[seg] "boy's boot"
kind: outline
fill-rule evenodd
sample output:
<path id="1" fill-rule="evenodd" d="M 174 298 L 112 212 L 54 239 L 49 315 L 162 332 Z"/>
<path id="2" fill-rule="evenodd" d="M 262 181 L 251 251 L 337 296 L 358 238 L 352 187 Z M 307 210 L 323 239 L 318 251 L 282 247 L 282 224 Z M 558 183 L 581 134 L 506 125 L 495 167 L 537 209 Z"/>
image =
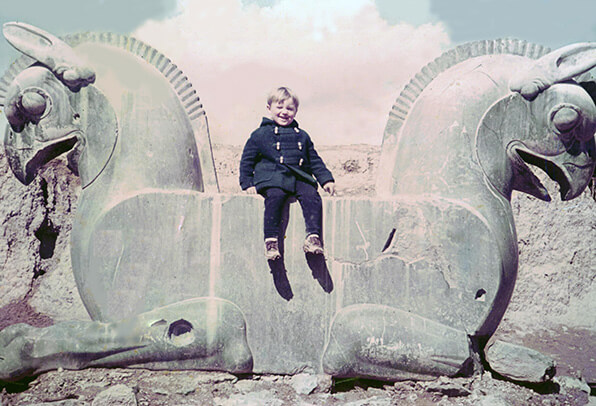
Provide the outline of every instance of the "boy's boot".
<path id="1" fill-rule="evenodd" d="M 279 250 L 278 239 L 276 238 L 266 238 L 265 241 L 265 255 L 268 260 L 276 260 L 280 258 L 281 258 L 281 254 Z"/>
<path id="2" fill-rule="evenodd" d="M 305 253 L 320 255 L 324 254 L 323 246 L 321 241 L 319 235 L 315 234 L 311 234 L 306 237 L 304 242 L 303 249 Z"/>

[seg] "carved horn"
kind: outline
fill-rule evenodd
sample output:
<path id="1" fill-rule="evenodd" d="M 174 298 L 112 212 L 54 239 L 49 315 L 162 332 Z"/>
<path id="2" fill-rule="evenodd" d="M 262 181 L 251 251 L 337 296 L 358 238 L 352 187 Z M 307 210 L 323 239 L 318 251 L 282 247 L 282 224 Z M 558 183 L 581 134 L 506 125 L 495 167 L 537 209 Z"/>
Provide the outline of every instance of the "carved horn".
<path id="1" fill-rule="evenodd" d="M 71 47 L 57 37 L 43 30 L 25 23 L 11 22 L 3 24 L 3 33 L 7 41 L 16 49 L 22 53 L 40 62 L 45 65 L 53 71 L 55 71 L 57 63 L 53 56 L 60 55 L 65 60 L 70 60 L 71 64 L 75 64 L 80 62 Z"/>
<path id="2" fill-rule="evenodd" d="M 87 66 L 83 62 L 76 54 L 72 47 L 57 37 L 41 29 L 25 23 L 13 22 L 8 22 L 3 25 L 3 33 L 7 41 L 16 49 L 22 53 L 36 60 L 52 70 L 57 77 L 67 86 L 73 91 L 77 91 L 82 87 L 94 82 L 95 75 L 92 69 Z"/>
<path id="3" fill-rule="evenodd" d="M 596 43 L 579 43 L 566 46 L 551 52 L 539 59 L 522 74 L 512 79 L 510 83 L 510 89 L 519 93 L 526 98 L 530 100 L 534 98 L 541 92 L 555 83 L 563 82 L 590 70 L 596 66 Z"/>

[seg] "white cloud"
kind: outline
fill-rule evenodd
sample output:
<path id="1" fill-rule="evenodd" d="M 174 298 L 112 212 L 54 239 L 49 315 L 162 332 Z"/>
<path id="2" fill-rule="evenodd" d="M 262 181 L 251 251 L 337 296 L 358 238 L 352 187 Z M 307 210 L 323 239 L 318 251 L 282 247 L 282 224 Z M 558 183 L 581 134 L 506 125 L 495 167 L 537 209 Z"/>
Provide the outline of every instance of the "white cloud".
<path id="1" fill-rule="evenodd" d="M 254 4 L 243 6 L 239 0 L 201 1 L 190 0 L 181 4 L 181 14 L 165 21 L 149 21 L 132 34 L 165 53 L 188 75 L 202 100 L 209 120 L 212 139 L 217 143 L 243 144 L 252 130 L 259 124 L 261 116 L 266 114 L 265 103 L 266 94 L 273 88 L 282 85 L 290 86 L 300 96 L 301 104 L 297 118 L 302 127 L 310 133 L 316 144 L 380 143 L 389 110 L 404 84 L 426 63 L 438 55 L 449 40 L 443 26 L 428 24 L 417 27 L 405 24 L 391 26 L 381 18 L 372 0 L 283 0 L 272 7 L 260 7 Z"/>

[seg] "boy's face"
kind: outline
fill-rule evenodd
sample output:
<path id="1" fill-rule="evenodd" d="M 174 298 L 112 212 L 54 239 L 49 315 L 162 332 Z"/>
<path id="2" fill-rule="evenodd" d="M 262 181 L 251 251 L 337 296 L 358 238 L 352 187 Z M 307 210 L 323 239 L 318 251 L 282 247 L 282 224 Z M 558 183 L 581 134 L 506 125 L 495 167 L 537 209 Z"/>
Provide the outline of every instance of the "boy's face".
<path id="1" fill-rule="evenodd" d="M 274 101 L 267 107 L 271 114 L 271 118 L 277 125 L 282 126 L 286 126 L 292 123 L 297 112 L 297 108 L 293 102 L 292 98 L 287 98 L 289 99 Z"/>

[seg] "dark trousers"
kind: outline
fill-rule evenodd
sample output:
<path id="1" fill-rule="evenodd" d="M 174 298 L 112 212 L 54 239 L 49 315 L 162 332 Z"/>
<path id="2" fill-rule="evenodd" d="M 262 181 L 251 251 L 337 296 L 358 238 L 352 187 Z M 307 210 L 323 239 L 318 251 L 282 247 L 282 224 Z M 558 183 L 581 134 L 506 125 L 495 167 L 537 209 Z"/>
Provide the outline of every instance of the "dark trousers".
<path id="1" fill-rule="evenodd" d="M 264 234 L 265 238 L 279 238 L 280 226 L 285 205 L 289 197 L 294 196 L 299 202 L 302 209 L 306 227 L 306 234 L 317 234 L 321 237 L 322 225 L 322 201 L 316 187 L 303 181 L 296 180 L 296 193 L 289 193 L 280 188 L 271 187 L 259 192 L 265 197 L 264 228 Z"/>

